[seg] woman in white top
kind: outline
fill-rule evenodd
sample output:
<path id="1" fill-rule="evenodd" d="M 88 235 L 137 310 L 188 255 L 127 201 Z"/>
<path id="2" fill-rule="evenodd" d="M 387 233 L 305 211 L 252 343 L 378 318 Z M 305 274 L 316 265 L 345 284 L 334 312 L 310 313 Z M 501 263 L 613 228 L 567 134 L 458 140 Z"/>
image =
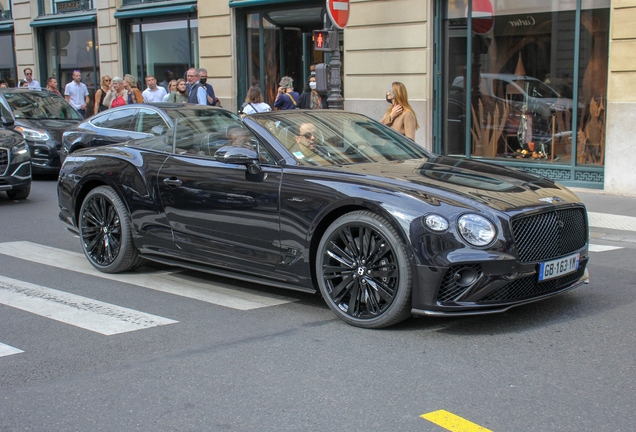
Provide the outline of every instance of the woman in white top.
<path id="1" fill-rule="evenodd" d="M 246 115 L 263 112 L 267 112 L 272 110 L 268 104 L 264 102 L 260 88 L 257 86 L 252 86 L 248 91 L 247 96 L 243 105 L 241 113 Z"/>

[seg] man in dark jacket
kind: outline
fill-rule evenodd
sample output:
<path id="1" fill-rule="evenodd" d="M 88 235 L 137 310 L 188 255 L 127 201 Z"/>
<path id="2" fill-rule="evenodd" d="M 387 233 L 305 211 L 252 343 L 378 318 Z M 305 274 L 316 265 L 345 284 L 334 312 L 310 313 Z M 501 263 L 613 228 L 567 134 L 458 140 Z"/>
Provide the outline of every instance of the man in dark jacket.
<path id="1" fill-rule="evenodd" d="M 285 76 L 280 80 L 278 91 L 278 95 L 274 103 L 274 107 L 283 110 L 289 110 L 294 109 L 298 107 L 299 99 L 299 94 L 293 90 L 293 80 L 290 76 Z"/>
<path id="2" fill-rule="evenodd" d="M 186 73 L 187 84 L 188 94 L 188 103 L 203 105 L 207 105 L 207 93 L 205 88 L 199 81 L 199 76 L 197 70 L 194 68 L 190 68 Z"/>

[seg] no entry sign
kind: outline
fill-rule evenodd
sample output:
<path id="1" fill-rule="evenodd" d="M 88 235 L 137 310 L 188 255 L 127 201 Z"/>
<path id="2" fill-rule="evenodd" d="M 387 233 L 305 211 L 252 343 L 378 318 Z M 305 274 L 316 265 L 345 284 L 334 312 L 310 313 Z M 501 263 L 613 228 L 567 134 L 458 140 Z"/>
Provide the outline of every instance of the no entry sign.
<path id="1" fill-rule="evenodd" d="M 333 23 L 337 28 L 342 29 L 346 27 L 349 17 L 350 4 L 348 0 L 327 0 L 327 10 L 330 18 Z"/>
<path id="2" fill-rule="evenodd" d="M 490 0 L 472 0 L 472 28 L 474 33 L 481 34 L 486 34 L 493 28 L 494 20 L 494 11 L 493 6 Z"/>

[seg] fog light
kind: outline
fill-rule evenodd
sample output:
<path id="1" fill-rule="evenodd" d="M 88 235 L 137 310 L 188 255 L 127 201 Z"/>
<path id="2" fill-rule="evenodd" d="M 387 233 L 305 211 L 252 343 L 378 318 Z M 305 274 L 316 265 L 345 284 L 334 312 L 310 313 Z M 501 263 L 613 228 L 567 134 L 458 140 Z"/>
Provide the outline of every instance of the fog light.
<path id="1" fill-rule="evenodd" d="M 37 155 L 41 155 L 41 150 L 36 148 L 34 151 L 34 154 Z"/>
<path id="2" fill-rule="evenodd" d="M 472 268 L 467 267 L 457 271 L 453 276 L 453 279 L 456 284 L 462 287 L 467 287 L 473 284 L 477 279 L 479 275 L 477 271 Z"/>

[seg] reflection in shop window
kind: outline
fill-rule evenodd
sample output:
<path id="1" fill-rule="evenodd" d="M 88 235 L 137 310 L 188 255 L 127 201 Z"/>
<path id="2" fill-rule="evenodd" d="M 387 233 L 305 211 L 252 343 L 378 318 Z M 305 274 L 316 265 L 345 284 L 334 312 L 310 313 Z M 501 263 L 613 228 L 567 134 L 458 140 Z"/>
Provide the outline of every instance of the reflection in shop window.
<path id="1" fill-rule="evenodd" d="M 579 89 L 574 88 L 576 18 L 575 3 L 536 1 L 523 2 L 493 1 L 495 14 L 492 26 L 481 34 L 475 33 L 484 26 L 473 24 L 470 85 L 466 86 L 466 2 L 449 2 L 445 17 L 446 23 L 447 58 L 444 142 L 444 153 L 466 155 L 465 128 L 468 117 L 471 122 L 469 154 L 476 157 L 521 159 L 569 164 L 574 156 L 577 163 L 603 165 L 605 141 L 605 118 L 608 47 L 609 7 L 582 10 L 579 53 Z M 466 87 L 471 91 L 471 108 L 465 109 Z M 577 120 L 573 134 L 573 117 Z"/>
<path id="2" fill-rule="evenodd" d="M 11 4 L 10 0 L 0 0 L 0 20 L 8 20 L 12 19 L 11 8 Z"/>

